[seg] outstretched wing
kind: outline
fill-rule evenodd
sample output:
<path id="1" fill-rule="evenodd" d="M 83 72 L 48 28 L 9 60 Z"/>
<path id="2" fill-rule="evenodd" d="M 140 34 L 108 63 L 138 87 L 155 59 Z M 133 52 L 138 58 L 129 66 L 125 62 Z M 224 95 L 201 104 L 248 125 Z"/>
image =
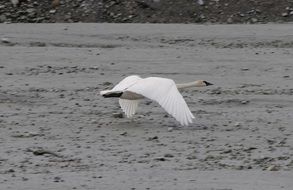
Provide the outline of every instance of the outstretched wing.
<path id="1" fill-rule="evenodd" d="M 135 114 L 135 113 L 138 106 L 139 100 L 133 100 L 119 99 L 119 103 L 123 111 L 129 119 L 130 118 Z"/>
<path id="2" fill-rule="evenodd" d="M 100 95 L 104 95 L 114 93 L 122 92 L 126 89 L 134 84 L 141 79 L 140 77 L 136 75 L 131 75 L 133 76 L 129 76 L 125 78 L 116 85 L 115 85 L 113 89 L 109 90 L 106 90 L 100 91 Z"/>
<path id="3" fill-rule="evenodd" d="M 157 102 L 171 115 L 182 125 L 187 125 L 192 122 L 193 117 L 194 118 L 181 94 L 179 92 L 173 80 L 169 79 L 162 78 L 156 77 L 151 77 L 143 79 L 138 81 L 133 85 L 128 88 L 127 90 L 144 96 Z"/>
<path id="4" fill-rule="evenodd" d="M 142 79 L 142 78 L 136 75 L 132 75 L 130 76 L 129 76 L 125 78 L 121 81 L 115 86 L 114 87 L 111 91 L 123 91 L 133 85 L 138 81 Z"/>

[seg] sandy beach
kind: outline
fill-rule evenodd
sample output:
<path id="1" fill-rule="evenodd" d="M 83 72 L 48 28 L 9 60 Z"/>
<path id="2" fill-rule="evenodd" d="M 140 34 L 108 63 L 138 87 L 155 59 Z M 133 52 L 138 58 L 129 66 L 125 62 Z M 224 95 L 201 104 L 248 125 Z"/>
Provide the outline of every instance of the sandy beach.
<path id="1" fill-rule="evenodd" d="M 77 24 L 0 24 L 0 174 L 0 189 L 44 190 L 55 189 L 120 189 L 245 190 L 249 189 L 262 190 L 292 189 L 293 185 L 293 63 L 293 24 L 241 25 L 145 24 Z M 116 99 L 105 99 L 99 95 L 99 90 L 110 89 L 125 77 L 136 73 L 142 77 L 155 76 L 170 78 L 179 83 L 203 79 L 215 85 L 204 88 L 191 88 L 182 93 L 190 109 L 195 116 L 194 123 L 187 127 L 182 127 L 156 103 L 149 100 L 141 101 L 136 115 L 132 120 L 124 117 Z"/>

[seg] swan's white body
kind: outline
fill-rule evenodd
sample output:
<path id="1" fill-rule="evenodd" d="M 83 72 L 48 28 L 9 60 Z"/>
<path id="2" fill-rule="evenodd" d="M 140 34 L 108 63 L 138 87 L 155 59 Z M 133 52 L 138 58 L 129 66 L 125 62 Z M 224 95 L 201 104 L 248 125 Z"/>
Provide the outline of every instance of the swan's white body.
<path id="1" fill-rule="evenodd" d="M 100 94 L 106 97 L 119 97 L 119 103 L 122 109 L 127 117 L 132 117 L 135 113 L 138 106 L 139 100 L 144 98 L 148 98 L 157 102 L 171 115 L 182 125 L 189 125 L 194 117 L 182 96 L 178 90 L 178 88 L 186 88 L 191 86 L 195 86 L 198 84 L 195 82 L 183 84 L 177 84 L 171 79 L 155 77 L 142 78 L 136 75 L 126 77 L 113 88 L 114 89 L 101 91 Z"/>

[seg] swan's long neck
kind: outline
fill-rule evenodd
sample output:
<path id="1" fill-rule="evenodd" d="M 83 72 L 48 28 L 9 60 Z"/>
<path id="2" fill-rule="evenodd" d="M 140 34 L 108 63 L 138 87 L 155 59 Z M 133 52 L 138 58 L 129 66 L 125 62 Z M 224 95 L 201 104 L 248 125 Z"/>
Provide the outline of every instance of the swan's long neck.
<path id="1" fill-rule="evenodd" d="M 198 81 L 193 81 L 195 82 L 184 83 L 180 84 L 176 84 L 176 85 L 178 89 L 183 89 L 193 87 L 201 87 L 203 86 L 199 84 Z"/>

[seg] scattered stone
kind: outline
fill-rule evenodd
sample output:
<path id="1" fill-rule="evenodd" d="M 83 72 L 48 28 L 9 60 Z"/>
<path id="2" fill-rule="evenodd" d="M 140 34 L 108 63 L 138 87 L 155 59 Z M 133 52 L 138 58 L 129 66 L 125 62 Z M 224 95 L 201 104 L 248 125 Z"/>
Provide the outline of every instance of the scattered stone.
<path id="1" fill-rule="evenodd" d="M 256 18 L 251 18 L 251 22 L 253 23 L 257 23 L 258 21 L 258 19 Z"/>
<path id="2" fill-rule="evenodd" d="M 153 159 L 156 161 L 166 161 L 168 160 L 164 157 L 158 157 Z"/>
<path id="3" fill-rule="evenodd" d="M 12 169 L 8 169 L 5 173 L 14 173 L 15 171 L 15 170 L 11 168 Z"/>
<path id="4" fill-rule="evenodd" d="M 282 15 L 281 13 L 282 17 L 288 17 L 290 15 L 287 13 L 282 13 Z"/>
<path id="5" fill-rule="evenodd" d="M 33 47 L 45 47 L 47 44 L 44 42 L 30 42 L 30 46 Z"/>
<path id="6" fill-rule="evenodd" d="M 18 138 L 28 138 L 38 136 L 44 136 L 42 134 L 35 132 L 27 132 L 23 133 L 16 133 L 11 135 L 11 137 Z"/>
<path id="7" fill-rule="evenodd" d="M 54 7 L 54 8 L 58 6 L 59 6 L 60 2 L 60 0 L 53 0 L 52 3 L 52 7 Z"/>
<path id="8" fill-rule="evenodd" d="M 240 166 L 235 166 L 235 169 L 238 170 L 243 170 L 244 168 L 244 166 L 242 165 L 238 165 Z"/>
<path id="9" fill-rule="evenodd" d="M 57 10 L 53 9 L 48 12 L 51 14 L 53 14 L 57 12 L 55 11 Z"/>
<path id="10" fill-rule="evenodd" d="M 26 12 L 32 15 L 36 10 L 34 8 L 30 8 L 26 10 Z"/>
<path id="11" fill-rule="evenodd" d="M 149 141 L 158 140 L 158 136 L 153 136 L 155 137 L 149 137 L 147 140 Z"/>
<path id="12" fill-rule="evenodd" d="M 125 132 L 119 134 L 122 136 L 126 136 L 127 134 L 126 130 Z"/>
<path id="13" fill-rule="evenodd" d="M 197 159 L 198 158 L 194 155 L 188 155 L 186 158 L 186 159 L 191 160 Z"/>
<path id="14" fill-rule="evenodd" d="M 56 157 L 64 157 L 60 155 L 51 151 L 47 150 L 45 150 L 41 148 L 34 150 L 29 148 L 28 147 L 27 152 L 31 152 L 35 155 L 37 156 L 42 155 L 48 154 Z"/>
<path id="15" fill-rule="evenodd" d="M 61 181 L 61 177 L 56 176 L 55 178 L 54 176 L 54 182 L 60 182 Z"/>
<path id="16" fill-rule="evenodd" d="M 169 158 L 175 157 L 173 156 L 175 155 L 168 153 L 164 154 L 164 157 Z"/>
<path id="17" fill-rule="evenodd" d="M 124 118 L 124 117 L 123 113 L 113 113 L 113 117 L 116 118 Z"/>
<path id="18" fill-rule="evenodd" d="M 241 125 L 241 123 L 239 122 L 235 122 L 234 125 L 236 127 L 240 127 Z"/>
<path id="19" fill-rule="evenodd" d="M 245 100 L 241 101 L 241 104 L 248 104 L 250 102 L 248 100 Z"/>
<path id="20" fill-rule="evenodd" d="M 20 0 L 10 0 L 14 7 L 16 7 L 18 5 L 19 1 Z"/>
<path id="21" fill-rule="evenodd" d="M 279 169 L 279 167 L 275 165 L 272 165 L 270 166 L 265 170 L 270 171 L 278 171 Z"/>
<path id="22" fill-rule="evenodd" d="M 241 17 L 244 17 L 246 15 L 242 13 L 239 13 L 240 18 Z"/>
<path id="23" fill-rule="evenodd" d="M 204 0 L 197 0 L 197 3 L 202 6 L 205 4 Z"/>
<path id="24" fill-rule="evenodd" d="M 113 84 L 110 82 L 105 82 L 101 85 L 105 86 L 109 86 Z"/>
<path id="25" fill-rule="evenodd" d="M 1 42 L 4 43 L 8 44 L 12 42 L 7 38 L 3 38 L 5 37 L 1 38 Z"/>
<path id="26" fill-rule="evenodd" d="M 230 17 L 229 17 L 226 22 L 229 24 L 232 24 L 233 23 L 233 19 Z"/>
<path id="27" fill-rule="evenodd" d="M 225 154 L 228 154 L 232 152 L 232 150 L 230 149 L 226 150 L 225 150 L 221 153 Z"/>
<path id="28" fill-rule="evenodd" d="M 0 22 L 2 23 L 6 21 L 7 19 L 8 18 L 4 15 L 0 15 Z"/>
<path id="29" fill-rule="evenodd" d="M 168 132 L 172 132 L 174 128 L 172 127 L 168 127 L 167 131 L 168 129 Z"/>

